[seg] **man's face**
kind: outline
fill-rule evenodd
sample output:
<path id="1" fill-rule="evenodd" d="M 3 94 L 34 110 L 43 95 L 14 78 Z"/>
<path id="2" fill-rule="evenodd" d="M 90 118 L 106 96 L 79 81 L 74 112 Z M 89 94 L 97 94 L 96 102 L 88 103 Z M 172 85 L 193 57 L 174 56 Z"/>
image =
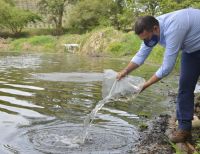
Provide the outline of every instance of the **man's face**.
<path id="1" fill-rule="evenodd" d="M 147 40 L 147 41 L 151 40 L 151 39 L 153 35 L 157 35 L 159 38 L 160 32 L 159 26 L 154 26 L 152 30 L 150 31 L 144 30 L 141 34 L 137 35 L 139 36 L 141 40 Z"/>
<path id="2" fill-rule="evenodd" d="M 140 39 L 143 40 L 145 45 L 149 47 L 154 47 L 159 41 L 159 39 L 160 31 L 158 26 L 154 26 L 152 30 L 150 31 L 145 30 L 140 34 L 139 35 Z"/>
<path id="3" fill-rule="evenodd" d="M 150 32 L 145 30 L 140 34 L 137 36 L 139 36 L 141 40 L 145 40 L 149 41 L 152 37 L 153 35 L 153 31 Z"/>

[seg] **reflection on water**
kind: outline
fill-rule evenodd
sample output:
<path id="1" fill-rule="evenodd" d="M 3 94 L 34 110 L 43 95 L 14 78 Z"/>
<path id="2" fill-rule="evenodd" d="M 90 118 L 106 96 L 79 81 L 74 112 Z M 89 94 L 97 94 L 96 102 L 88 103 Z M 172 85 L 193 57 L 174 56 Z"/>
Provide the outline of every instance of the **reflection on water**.
<path id="1" fill-rule="evenodd" d="M 26 96 L 33 96 L 33 93 L 26 92 L 24 91 L 18 90 L 7 88 L 0 88 L 0 92 L 8 93 L 17 95 Z"/>
<path id="2" fill-rule="evenodd" d="M 36 79 L 46 80 L 51 81 L 57 81 L 74 82 L 89 82 L 98 81 L 102 81 L 103 77 L 103 73 L 93 73 L 87 72 L 89 73 L 82 73 L 72 72 L 70 73 L 40 73 L 33 75 Z"/>
<path id="3" fill-rule="evenodd" d="M 93 125 L 89 129 L 89 136 L 84 145 L 70 144 L 70 140 L 82 130 L 83 126 L 83 121 L 101 99 L 101 93 L 102 73 L 104 69 L 110 69 L 119 70 L 125 66 L 128 61 L 124 61 L 116 59 L 109 59 L 85 57 L 81 57 L 72 55 L 58 54 L 30 54 L 8 53 L 1 53 L 0 58 L 0 69 L 1 73 L 0 80 L 0 129 L 2 133 L 0 141 L 1 144 L 0 153 L 19 153 L 26 154 L 61 153 L 78 154 L 101 153 L 105 154 L 110 153 L 128 153 L 138 138 L 137 125 L 145 119 L 139 115 L 142 112 L 150 115 L 150 118 L 164 111 L 165 109 L 165 96 L 154 92 L 155 90 L 159 91 L 159 87 L 154 87 L 139 95 L 134 101 L 124 102 L 111 102 L 105 105 L 98 113 L 95 118 Z M 156 70 L 141 71 L 142 69 L 133 73 L 135 75 L 145 77 L 149 76 Z M 77 76 L 81 74 L 81 78 Z"/>

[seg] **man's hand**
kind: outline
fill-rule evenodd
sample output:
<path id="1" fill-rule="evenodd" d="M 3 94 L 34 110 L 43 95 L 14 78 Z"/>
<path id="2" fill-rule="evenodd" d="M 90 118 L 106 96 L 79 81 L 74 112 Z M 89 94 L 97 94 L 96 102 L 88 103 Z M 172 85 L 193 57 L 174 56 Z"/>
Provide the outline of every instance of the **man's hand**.
<path id="1" fill-rule="evenodd" d="M 148 81 L 144 83 L 142 90 L 141 89 L 140 93 L 146 89 L 146 88 L 159 81 L 161 79 L 159 78 L 155 75 L 153 75 Z"/>
<path id="2" fill-rule="evenodd" d="M 132 62 L 130 62 L 127 66 L 126 68 L 119 72 L 116 78 L 118 80 L 120 80 L 127 75 L 132 71 L 136 69 L 136 68 L 140 66 Z"/>
<path id="3" fill-rule="evenodd" d="M 141 93 L 142 92 L 149 86 L 147 82 L 145 82 L 140 92 Z"/>
<path id="4" fill-rule="evenodd" d="M 117 74 L 117 75 L 116 79 L 119 80 L 120 80 L 127 75 L 128 75 L 128 73 L 126 69 L 121 71 Z"/>

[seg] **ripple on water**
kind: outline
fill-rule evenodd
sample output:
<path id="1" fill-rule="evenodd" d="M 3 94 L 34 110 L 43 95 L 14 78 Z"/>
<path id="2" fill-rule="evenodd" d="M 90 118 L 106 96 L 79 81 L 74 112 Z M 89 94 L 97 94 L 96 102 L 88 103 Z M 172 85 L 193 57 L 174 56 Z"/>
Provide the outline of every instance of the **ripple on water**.
<path id="1" fill-rule="evenodd" d="M 30 92 L 23 91 L 14 89 L 6 88 L 0 88 L 0 92 L 2 92 L 12 94 L 23 96 L 33 96 L 34 94 Z"/>
<path id="2" fill-rule="evenodd" d="M 105 154 L 110 153 L 108 154 L 117 153 L 126 153 L 130 148 L 134 141 L 134 139 L 130 136 L 133 136 L 133 131 L 132 133 L 128 132 L 117 133 L 112 130 L 106 129 L 102 127 L 92 127 L 92 128 L 89 132 L 89 137 L 84 144 L 79 144 L 79 142 L 74 140 L 77 136 L 82 130 L 82 125 L 75 124 L 71 124 L 67 123 L 69 124 L 60 124 L 43 128 L 40 128 L 34 129 L 28 132 L 28 136 L 30 141 L 34 146 L 34 148 L 42 152 L 49 153 L 64 153 L 77 154 L 82 153 L 80 154 L 87 153 L 103 153 Z"/>
<path id="3" fill-rule="evenodd" d="M 51 81 L 57 81 L 74 82 L 87 82 L 102 81 L 103 79 L 103 73 L 90 73 L 92 72 L 84 73 L 74 72 L 68 73 L 64 73 L 55 72 L 51 73 L 43 73 L 33 74 L 33 77 L 37 79 Z"/>
<path id="4" fill-rule="evenodd" d="M 21 88 L 25 88 L 35 90 L 44 90 L 44 88 L 33 86 L 28 85 L 14 84 L 9 84 L 5 83 L 4 85 L 14 87 Z"/>
<path id="5" fill-rule="evenodd" d="M 12 104 L 23 106 L 29 107 L 44 108 L 44 107 L 33 104 L 30 102 L 23 100 L 16 99 L 15 97 L 5 96 L 0 96 L 0 100 L 3 101 L 8 102 Z"/>

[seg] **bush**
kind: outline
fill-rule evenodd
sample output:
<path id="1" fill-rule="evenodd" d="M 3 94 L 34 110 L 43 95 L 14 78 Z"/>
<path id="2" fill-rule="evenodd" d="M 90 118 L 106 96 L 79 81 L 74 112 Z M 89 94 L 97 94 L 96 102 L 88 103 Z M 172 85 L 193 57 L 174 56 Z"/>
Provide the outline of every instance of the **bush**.
<path id="1" fill-rule="evenodd" d="M 56 45 L 56 41 L 55 37 L 51 36 L 44 35 L 46 36 L 36 36 L 29 38 L 23 38 L 17 39 L 11 42 L 10 46 L 11 48 L 11 50 L 18 51 L 30 50 L 31 51 L 39 50 L 40 52 L 40 50 L 44 51 L 49 50 L 47 51 L 52 51 L 54 50 Z"/>
<path id="2" fill-rule="evenodd" d="M 40 45 L 53 44 L 55 40 L 54 37 L 50 36 L 33 36 L 35 37 L 30 37 L 32 38 L 28 39 L 28 42 L 32 45 Z"/>
<path id="3" fill-rule="evenodd" d="M 107 50 L 107 51 L 119 56 L 130 55 L 134 55 L 137 51 L 139 49 L 140 45 L 141 42 L 137 36 L 132 33 L 124 33 L 121 38 L 120 38 L 114 42 L 108 45 Z"/>
<path id="4" fill-rule="evenodd" d="M 111 25 L 111 20 L 113 16 L 113 14 L 116 14 L 115 10 L 116 4 L 112 1 L 104 0 L 98 1 L 100 0 L 82 0 L 84 1 L 79 1 L 75 6 L 70 13 L 68 17 L 69 18 L 68 21 L 67 28 L 74 29 L 79 32 L 85 32 L 89 30 L 89 31 L 100 25 L 109 26 Z"/>
<path id="5" fill-rule="evenodd" d="M 22 10 L 10 5 L 10 4 L 3 2 L 5 1 L 0 0 L 0 27 L 2 27 L 8 29 L 14 33 L 15 35 L 19 34 L 26 25 L 31 22 L 36 22 L 34 21 L 40 20 L 40 17 L 37 15 L 29 11 Z"/>

